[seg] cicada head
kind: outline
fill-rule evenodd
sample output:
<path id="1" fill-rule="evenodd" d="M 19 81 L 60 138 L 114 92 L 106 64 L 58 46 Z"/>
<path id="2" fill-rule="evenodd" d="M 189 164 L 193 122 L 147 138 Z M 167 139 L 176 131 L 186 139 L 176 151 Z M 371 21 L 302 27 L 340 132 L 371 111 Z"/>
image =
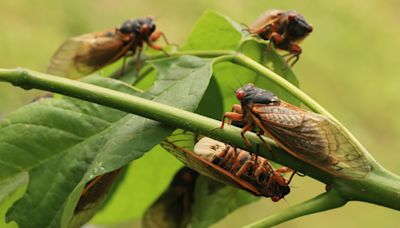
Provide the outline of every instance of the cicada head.
<path id="1" fill-rule="evenodd" d="M 152 17 L 147 17 L 145 18 L 130 20 L 125 21 L 118 30 L 122 33 L 126 35 L 132 34 L 145 40 L 148 40 L 152 33 L 156 30 L 156 26 Z"/>
<path id="2" fill-rule="evenodd" d="M 271 200 L 274 202 L 276 202 L 283 198 L 290 193 L 290 187 L 287 185 L 281 185 L 277 184 L 274 182 L 276 186 L 274 186 L 273 191 L 269 194 L 271 194 Z"/>
<path id="3" fill-rule="evenodd" d="M 260 88 L 255 87 L 252 83 L 248 83 L 240 88 L 236 91 L 236 97 L 241 103 L 242 107 L 251 107 L 255 104 L 274 105 L 279 105 L 280 101 L 278 97 L 271 92 Z"/>
<path id="4" fill-rule="evenodd" d="M 286 12 L 287 16 L 287 31 L 286 29 L 289 38 L 293 41 L 301 40 L 313 31 L 313 26 L 308 23 L 302 15 L 294 11 L 288 11 Z"/>

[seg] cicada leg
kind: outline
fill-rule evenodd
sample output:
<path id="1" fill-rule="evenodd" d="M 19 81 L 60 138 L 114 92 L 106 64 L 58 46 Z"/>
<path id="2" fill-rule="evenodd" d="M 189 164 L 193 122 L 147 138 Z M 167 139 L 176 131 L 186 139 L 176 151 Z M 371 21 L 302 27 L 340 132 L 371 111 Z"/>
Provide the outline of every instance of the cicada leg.
<path id="1" fill-rule="evenodd" d="M 278 33 L 276 32 L 272 32 L 270 38 L 271 41 L 270 44 L 272 43 L 274 44 L 278 44 L 282 42 L 283 41 L 283 37 Z"/>
<path id="2" fill-rule="evenodd" d="M 232 166 L 230 170 L 230 172 L 235 173 L 236 173 L 241 165 L 241 161 L 245 159 L 248 159 L 248 154 L 243 152 L 238 152 L 240 153 L 236 156 L 234 161 L 233 162 Z M 236 150 L 236 147 L 235 149 L 231 148 L 234 150 Z M 232 152 L 235 153 L 237 152 Z"/>
<path id="3" fill-rule="evenodd" d="M 238 177 L 242 176 L 248 169 L 249 169 L 250 165 L 254 165 L 254 160 L 250 158 L 251 159 L 246 160 L 239 170 L 234 174 Z"/>
<path id="4" fill-rule="evenodd" d="M 166 37 L 164 33 L 160 31 L 155 31 L 149 38 L 149 40 L 145 41 L 148 45 L 150 47 L 156 50 L 162 51 L 166 56 L 170 56 L 162 47 L 153 43 L 153 42 L 157 41 L 160 37 L 164 37 L 163 38 L 167 45 L 171 45 L 170 44 Z"/>
<path id="5" fill-rule="evenodd" d="M 290 168 L 283 166 L 275 170 L 274 178 L 277 180 L 278 183 L 286 183 L 283 185 L 289 185 L 291 182 L 295 174 L 299 173 L 298 172 Z M 285 173 L 290 173 L 288 172 L 292 172 L 289 178 L 289 180 L 287 180 L 281 175 Z"/>
<path id="6" fill-rule="evenodd" d="M 302 52 L 302 48 L 298 45 L 294 43 L 290 43 L 289 48 L 289 50 L 288 50 L 290 53 L 284 56 L 290 56 L 286 61 L 292 68 L 299 59 L 299 57 Z M 289 62 L 293 60 L 293 59 L 295 60 L 291 63 Z"/>
<path id="7" fill-rule="evenodd" d="M 261 174 L 265 174 L 270 172 L 272 168 L 269 163 L 267 159 L 263 159 L 263 160 L 258 166 L 255 170 L 254 175 L 255 178 L 258 183 L 262 184 L 264 182 L 260 181 L 260 176 Z"/>

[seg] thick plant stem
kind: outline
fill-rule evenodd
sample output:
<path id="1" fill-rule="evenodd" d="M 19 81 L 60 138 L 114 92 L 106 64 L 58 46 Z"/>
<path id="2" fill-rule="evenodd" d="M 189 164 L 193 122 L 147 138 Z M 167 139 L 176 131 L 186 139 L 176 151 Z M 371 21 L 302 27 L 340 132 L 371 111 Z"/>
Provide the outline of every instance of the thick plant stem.
<path id="1" fill-rule="evenodd" d="M 28 70 L 20 69 L 14 70 L 0 69 L 0 81 L 6 81 L 26 89 L 36 88 L 82 99 L 138 115 L 161 122 L 165 124 L 202 134 L 218 140 L 220 140 L 250 151 L 256 152 L 268 158 L 272 157 L 271 152 L 262 146 L 258 152 L 256 147 L 249 147 L 240 136 L 240 129 L 226 124 L 224 129 L 220 129 L 221 122 L 193 113 L 131 95 L 78 81 L 45 74 Z M 267 138 L 263 139 L 270 144 L 274 154 L 278 154 L 281 156 L 274 156 L 275 161 L 289 166 L 323 182 L 328 184 L 332 182 L 331 176 L 310 165 L 295 158 L 276 146 L 275 143 Z M 259 142 L 259 138 L 253 133 L 248 132 L 246 135 L 255 146 Z"/>
<path id="2" fill-rule="evenodd" d="M 89 84 L 78 81 L 58 77 L 32 71 L 20 69 L 14 70 L 0 69 L 0 81 L 5 81 L 26 89 L 36 88 L 54 92 L 89 101 L 135 114 L 161 122 L 174 127 L 196 132 L 225 142 L 237 147 L 256 152 L 256 147 L 248 147 L 240 135 L 241 129 L 227 125 L 224 129 L 220 129 L 221 122 L 193 113 L 120 92 Z M 345 200 L 359 200 L 377 204 L 395 209 L 400 210 L 400 177 L 382 169 L 375 169 L 363 179 L 349 180 L 334 178 L 330 175 L 286 153 L 267 138 L 263 139 L 271 145 L 272 152 L 263 147 L 261 147 L 258 153 L 268 158 L 273 158 L 277 162 L 288 166 L 332 186 Z M 259 140 L 256 134 L 250 132 L 245 134 L 249 140 L 255 145 Z M 278 154 L 280 156 L 272 156 L 271 154 Z"/>
<path id="3" fill-rule="evenodd" d="M 302 216 L 320 212 L 340 207 L 344 205 L 347 201 L 342 198 L 335 190 L 331 190 L 311 199 L 306 201 L 290 207 L 279 212 L 254 223 L 244 226 L 247 228 L 271 227 L 282 223 Z"/>

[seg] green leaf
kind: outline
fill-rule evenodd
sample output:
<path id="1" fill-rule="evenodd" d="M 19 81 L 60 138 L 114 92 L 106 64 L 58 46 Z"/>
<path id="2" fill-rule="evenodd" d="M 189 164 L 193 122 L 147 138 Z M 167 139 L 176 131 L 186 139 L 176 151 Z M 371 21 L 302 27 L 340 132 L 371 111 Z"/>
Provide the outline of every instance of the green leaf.
<path id="1" fill-rule="evenodd" d="M 29 171 L 29 183 L 27 191 L 23 198 L 17 201 L 8 213 L 7 219 L 16 221 L 20 227 L 58 227 L 67 225 L 85 183 L 97 176 L 123 166 L 129 162 L 140 157 L 167 136 L 173 129 L 165 127 L 157 122 L 80 100 L 66 97 L 62 99 L 46 99 L 27 106 L 10 115 L 1 125 L 0 132 L 0 150 L 3 156 L 6 150 L 10 159 L 0 166 L 1 171 L 6 170 L 10 167 L 19 167 L 11 172 L 2 173 L 1 179 L 11 178 L 22 171 Z M 189 56 L 184 56 L 177 58 L 160 60 L 153 63 L 159 72 L 159 79 L 150 91 L 155 101 L 192 111 L 196 109 L 199 102 L 208 85 L 211 74 L 212 61 Z M 127 85 L 114 80 L 99 78 L 91 78 L 89 82 L 106 87 L 133 94 L 143 96 Z M 172 72 L 168 66 L 174 66 Z"/>
<path id="2" fill-rule="evenodd" d="M 186 43 L 182 48 L 182 50 L 235 50 L 238 46 L 242 37 L 241 30 L 240 26 L 230 19 L 216 12 L 212 11 L 206 11 L 200 18 L 196 23 Z"/>
<path id="3" fill-rule="evenodd" d="M 141 218 L 145 209 L 149 207 L 164 190 L 168 186 L 170 179 L 174 174 L 182 165 L 179 161 L 164 150 L 157 146 L 143 156 L 143 158 L 136 160 L 130 165 L 124 179 L 118 187 L 108 203 L 103 209 L 99 211 L 96 216 L 89 222 L 95 224 L 115 224 L 122 223 Z"/>
<path id="4" fill-rule="evenodd" d="M 224 113 L 223 104 L 223 98 L 221 93 L 220 88 L 214 76 L 210 79 L 210 83 L 196 111 L 196 113 L 212 118 L 219 120 L 221 120 Z"/>
<path id="5" fill-rule="evenodd" d="M 282 56 L 277 53 L 274 48 L 272 48 L 270 44 L 263 40 L 258 39 L 253 37 L 249 37 L 242 43 L 241 48 L 242 52 L 256 61 L 260 63 L 284 78 L 295 86 L 299 86 L 299 82 L 291 69 L 285 61 Z M 286 101 L 295 105 L 299 106 L 301 102 L 296 98 L 280 87 L 276 85 L 273 81 L 259 75 L 257 75 L 253 83 L 258 86 L 267 89 L 271 91 L 280 98 Z"/>
<path id="6" fill-rule="evenodd" d="M 6 223 L 4 219 L 8 208 L 12 205 L 14 201 L 21 197 L 24 193 L 25 189 L 25 186 L 15 189 L 12 193 L 11 192 L 8 196 L 2 203 L 0 206 L 0 214 L 1 218 L 0 223 L 0 227 L 5 228 L 18 228 L 18 227 L 17 223 L 13 222 Z"/>
<path id="7" fill-rule="evenodd" d="M 194 228 L 199 227 L 208 227 L 221 219 L 236 209 L 240 207 L 255 201 L 259 199 L 259 197 L 255 197 L 244 191 L 234 187 L 229 186 L 215 181 L 207 177 L 203 176 L 199 176 L 197 180 L 195 192 L 195 203 L 192 209 L 193 210 L 192 221 L 192 225 Z"/>

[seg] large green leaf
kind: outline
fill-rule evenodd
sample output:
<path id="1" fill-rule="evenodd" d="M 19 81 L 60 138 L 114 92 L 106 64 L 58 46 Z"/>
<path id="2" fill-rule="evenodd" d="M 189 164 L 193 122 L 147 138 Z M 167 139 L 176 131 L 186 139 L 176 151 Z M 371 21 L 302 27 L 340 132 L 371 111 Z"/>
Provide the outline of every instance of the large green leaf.
<path id="1" fill-rule="evenodd" d="M 251 37 L 247 37 L 241 45 L 241 49 L 243 53 L 255 60 L 276 73 L 294 85 L 299 87 L 299 82 L 291 69 L 285 61 L 281 55 L 279 55 L 271 45 L 265 41 L 257 38 Z M 269 90 L 276 94 L 280 98 L 295 105 L 300 105 L 300 101 L 296 98 L 284 90 L 271 80 L 260 75 L 256 75 L 256 77 L 253 83 L 258 86 Z"/>
<path id="2" fill-rule="evenodd" d="M 200 18 L 196 23 L 186 43 L 182 48 L 182 50 L 235 50 L 238 46 L 242 37 L 240 30 L 241 30 L 240 26 L 227 17 L 213 11 L 206 11 Z"/>
<path id="3" fill-rule="evenodd" d="M 129 167 L 124 179 L 117 188 L 106 206 L 98 212 L 94 218 L 89 222 L 96 224 L 114 224 L 125 223 L 134 219 L 140 219 L 144 211 L 159 196 L 168 185 L 172 176 L 182 165 L 179 161 L 164 150 L 157 146 L 147 153 L 140 159 L 134 161 Z"/>
<path id="4" fill-rule="evenodd" d="M 0 178 L 4 180 L 9 179 L 23 171 L 29 171 L 30 180 L 26 193 L 23 198 L 17 201 L 8 213 L 8 220 L 14 220 L 22 227 L 58 227 L 67 225 L 85 183 L 96 176 L 114 170 L 141 156 L 168 135 L 173 129 L 164 126 L 156 122 L 95 104 L 71 98 L 64 97 L 63 99 L 45 99 L 22 108 L 9 116 L 0 126 L 0 150 L 3 160 L 9 158 L 0 166 L 1 174 Z M 162 103 L 168 104 L 191 111 L 195 110 L 209 82 L 211 75 L 212 62 L 189 56 L 183 56 L 178 58 L 160 60 L 153 63 L 159 72 L 159 78 L 150 91 L 153 100 Z M 139 96 L 144 96 L 135 91 L 129 86 L 114 80 L 99 78 L 91 78 L 89 82 Z M 173 66 L 175 70 L 171 71 L 169 66 Z"/>
<path id="5" fill-rule="evenodd" d="M 214 77 L 210 78 L 210 83 L 196 111 L 196 113 L 212 118 L 219 120 L 221 120 L 224 112 L 223 105 L 223 98 L 218 83 Z"/>

